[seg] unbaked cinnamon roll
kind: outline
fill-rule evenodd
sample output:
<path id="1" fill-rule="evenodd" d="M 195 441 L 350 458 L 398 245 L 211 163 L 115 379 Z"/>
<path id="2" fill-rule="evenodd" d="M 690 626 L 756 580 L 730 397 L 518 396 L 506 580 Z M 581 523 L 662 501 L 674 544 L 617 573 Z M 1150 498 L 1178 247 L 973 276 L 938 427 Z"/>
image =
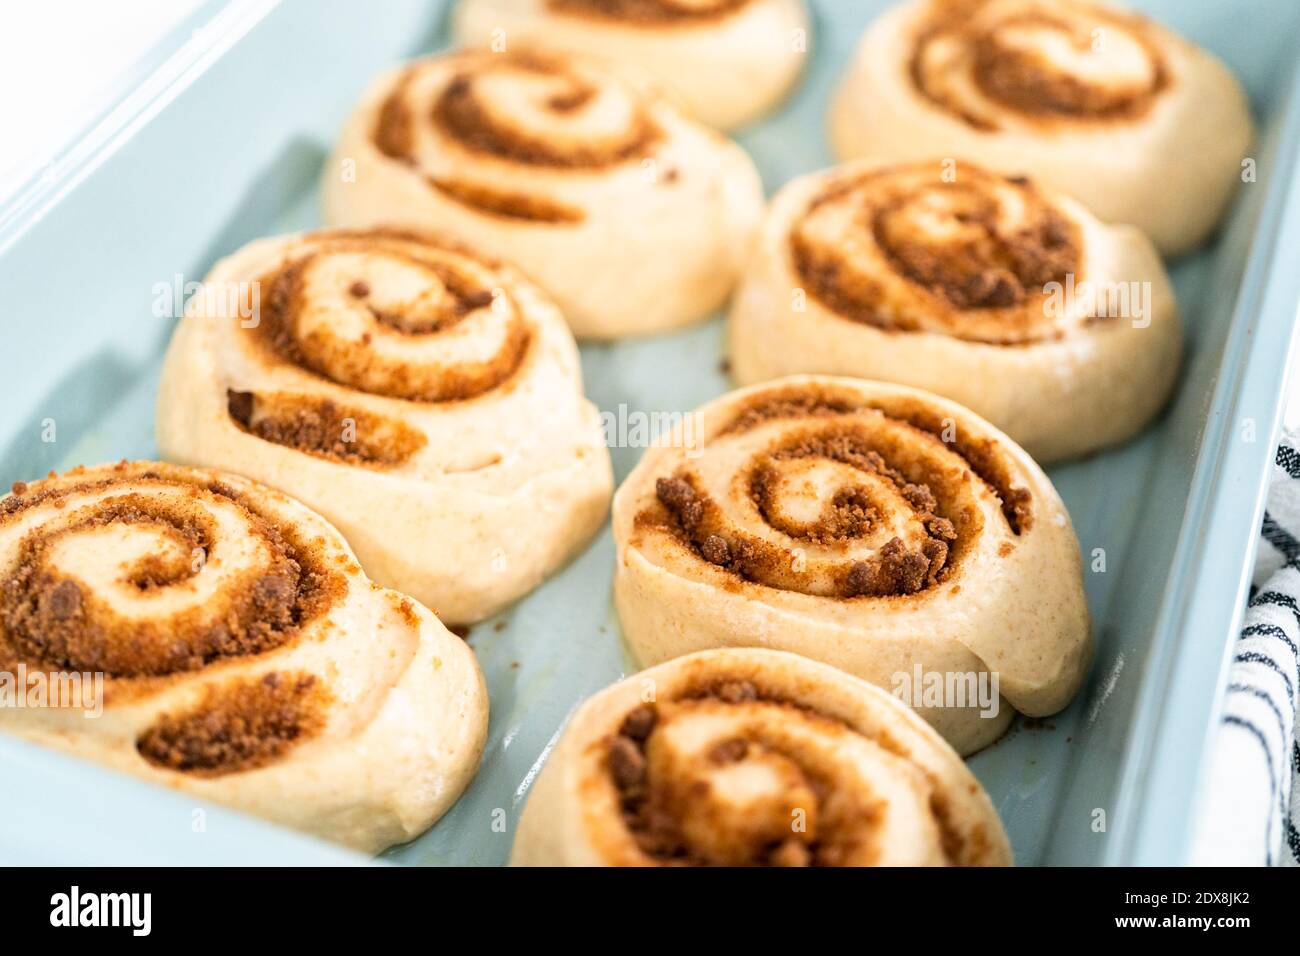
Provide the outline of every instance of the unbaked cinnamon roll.
<path id="1" fill-rule="evenodd" d="M 804 657 L 767 650 L 727 648 L 682 657 L 633 676 L 595 695 L 575 712 L 529 794 L 516 836 L 511 863 L 523 866 L 998 866 L 1013 862 L 1008 840 L 985 791 L 958 757 L 931 728 L 890 695 L 858 679 Z"/>
<path id="2" fill-rule="evenodd" d="M 776 195 L 730 315 L 731 366 L 739 383 L 748 384 L 794 373 L 842 374 L 895 382 L 938 392 L 965 405 L 1005 431 L 1041 463 L 1075 456 L 1130 438 L 1160 411 L 1175 383 L 1181 354 L 1181 327 L 1171 285 L 1159 256 L 1147 238 L 1130 226 L 1106 226 L 1073 201 L 1022 178 L 1005 178 L 968 163 L 935 161 L 878 169 L 856 163 L 795 180 Z"/>
<path id="3" fill-rule="evenodd" d="M 831 110 L 831 141 L 841 159 L 862 158 L 887 164 L 943 156 L 976 161 L 1004 173 L 1027 174 L 1078 199 L 1105 221 L 1130 223 L 1144 230 L 1165 254 L 1177 254 L 1199 245 L 1218 222 L 1232 195 L 1254 134 L 1247 101 L 1237 81 L 1223 64 L 1207 52 L 1146 19 L 1099 3 L 1050 0 L 913 0 L 884 15 L 868 29 Z"/>
<path id="4" fill-rule="evenodd" d="M 738 277 L 763 208 L 761 185 L 753 163 L 737 145 L 684 117 L 655 94 L 619 79 L 596 62 L 567 54 L 459 52 L 422 61 L 380 78 L 367 93 L 344 130 L 323 182 L 325 218 L 330 225 L 351 226 L 391 223 L 436 227 L 513 263 L 555 298 L 578 337 L 602 338 L 664 330 L 702 319 L 724 302 Z"/>
<path id="5" fill-rule="evenodd" d="M 963 755 L 998 738 L 1017 710 L 1033 717 L 1054 713 L 1068 705 L 1083 681 L 1092 652 L 1078 544 L 1068 514 L 1046 475 L 1019 447 L 982 419 L 954 403 L 914 389 L 844 378 L 800 376 L 727 394 L 696 411 L 690 441 L 679 427 L 649 450 L 615 495 L 616 605 L 631 654 L 642 667 L 714 646 L 747 646 L 792 651 L 835 666 L 904 697 Z"/>
<path id="6" fill-rule="evenodd" d="M 510 50 L 534 46 L 601 55 L 618 67 L 651 75 L 688 114 L 713 127 L 730 130 L 759 118 L 782 98 L 797 79 L 808 51 L 810 24 L 803 0 L 460 0 L 454 15 L 454 33 L 460 45 Z"/>
<path id="7" fill-rule="evenodd" d="M 176 331 L 165 361 L 157 408 L 157 442 L 168 459 L 238 472 L 283 490 L 320 512 L 344 533 L 371 578 L 418 598 L 451 624 L 467 624 L 489 616 L 537 585 L 598 529 L 606 513 L 613 478 L 596 410 L 583 396 L 577 350 L 556 306 L 512 269 L 446 240 L 410 231 L 321 231 L 254 242 L 215 267 Z"/>
<path id="8" fill-rule="evenodd" d="M 453 803 L 475 772 L 486 733 L 488 697 L 473 653 L 420 604 L 369 582 L 336 529 L 298 502 L 236 476 L 151 462 L 121 462 L 16 485 L 0 502 L 0 668 L 28 691 L 44 686 L 44 705 L 0 709 L 0 729 L 181 791 L 370 852 L 406 840 L 424 830 Z"/>

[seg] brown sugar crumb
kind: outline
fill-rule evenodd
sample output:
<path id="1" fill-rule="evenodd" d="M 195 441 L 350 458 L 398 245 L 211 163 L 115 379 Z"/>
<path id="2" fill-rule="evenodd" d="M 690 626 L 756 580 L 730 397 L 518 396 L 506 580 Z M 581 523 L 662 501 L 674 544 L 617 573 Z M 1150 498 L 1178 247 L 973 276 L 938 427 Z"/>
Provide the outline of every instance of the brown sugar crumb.
<path id="1" fill-rule="evenodd" d="M 703 507 L 699 496 L 690 482 L 685 479 L 677 477 L 657 478 L 656 485 L 656 496 L 688 529 L 699 523 L 703 515 Z"/>
<path id="2" fill-rule="evenodd" d="M 258 679 L 243 679 L 209 687 L 200 706 L 179 715 L 164 714 L 137 739 L 136 749 L 147 762 L 162 768 L 203 777 L 212 777 L 266 766 L 323 729 L 330 695 L 312 674 L 271 672 Z"/>
<path id="3" fill-rule="evenodd" d="M 746 757 L 750 748 L 748 742 L 742 738 L 733 738 L 733 739 L 721 742 L 711 749 L 708 756 L 711 761 L 720 765 L 738 762 Z"/>
<path id="4" fill-rule="evenodd" d="M 82 595 L 79 587 L 73 580 L 63 580 L 50 591 L 47 605 L 51 618 L 56 621 L 66 621 L 72 618 L 80 611 L 82 604 Z"/>
<path id="5" fill-rule="evenodd" d="M 414 603 L 410 598 L 403 596 L 399 596 L 392 599 L 396 610 L 408 627 L 414 628 L 418 628 L 420 624 L 420 617 Z"/>
<path id="6" fill-rule="evenodd" d="M 616 785 L 623 791 L 640 785 L 644 780 L 646 768 L 646 760 L 636 742 L 627 736 L 618 735 L 612 741 L 609 751 L 609 768 Z"/>
<path id="7" fill-rule="evenodd" d="M 701 552 L 705 559 L 711 563 L 721 566 L 725 566 L 731 561 L 730 550 L 727 540 L 717 535 L 708 535 L 701 546 Z"/>
<path id="8" fill-rule="evenodd" d="M 652 704 L 644 704 L 629 713 L 625 718 L 620 727 L 620 734 L 639 742 L 644 741 L 653 729 L 657 721 L 657 710 Z"/>
<path id="9" fill-rule="evenodd" d="M 947 551 L 934 550 L 933 557 L 909 550 L 899 537 L 893 537 L 880 551 L 875 561 L 859 561 L 852 564 L 845 578 L 844 590 L 847 596 L 879 596 L 893 594 L 915 594 L 937 578 L 937 571 L 931 572 L 932 563 L 941 564 L 939 560 Z"/>
<path id="10" fill-rule="evenodd" d="M 357 280 L 352 283 L 349 288 L 350 295 L 356 298 L 364 298 L 369 296 L 371 290 L 369 284 L 361 280 Z"/>
<path id="11" fill-rule="evenodd" d="M 11 490 L 14 495 L 22 495 L 26 493 L 28 489 L 27 483 L 23 481 L 15 481 L 12 485 Z"/>

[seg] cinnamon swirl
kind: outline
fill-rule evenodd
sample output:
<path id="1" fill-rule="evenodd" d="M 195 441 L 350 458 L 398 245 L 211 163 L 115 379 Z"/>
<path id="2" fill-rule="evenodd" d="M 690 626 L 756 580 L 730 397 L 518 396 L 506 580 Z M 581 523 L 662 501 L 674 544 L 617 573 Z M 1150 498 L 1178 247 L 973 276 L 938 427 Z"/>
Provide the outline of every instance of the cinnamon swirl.
<path id="1" fill-rule="evenodd" d="M 617 78 L 596 62 L 568 54 L 457 52 L 419 62 L 380 78 L 364 97 L 342 135 L 323 180 L 325 218 L 331 225 L 360 226 L 388 222 L 437 227 L 513 263 L 554 297 L 579 337 L 605 338 L 663 330 L 701 319 L 724 302 L 737 278 L 761 214 L 763 199 L 758 173 L 739 146 L 685 118 L 656 95 Z"/>
<path id="2" fill-rule="evenodd" d="M 651 75 L 689 115 L 718 129 L 732 129 L 759 118 L 781 100 L 799 76 L 808 49 L 810 24 L 803 0 L 461 0 L 455 11 L 454 34 L 461 45 L 507 50 L 535 46 L 605 56 L 613 65 Z"/>
<path id="3" fill-rule="evenodd" d="M 869 28 L 831 110 L 831 143 L 841 159 L 858 158 L 891 163 L 945 156 L 974 160 L 1001 172 L 1029 175 L 1076 198 L 1105 221 L 1132 223 L 1147 233 L 1164 254 L 1178 254 L 1199 245 L 1219 221 L 1237 182 L 1254 134 L 1246 97 L 1228 69 L 1210 54 L 1144 18 L 1097 3 L 1048 0 L 913 0 L 888 13 Z"/>
<path id="4" fill-rule="evenodd" d="M 907 696 L 921 714 L 963 755 L 998 738 L 1017 710 L 1035 717 L 1066 707 L 1083 680 L 1092 652 L 1078 544 L 1064 507 L 1048 479 L 1027 455 L 1003 434 L 959 405 L 918 390 L 844 378 L 801 376 L 733 392 L 700 408 L 694 427 L 699 438 L 689 448 L 675 432 L 650 449 L 615 495 L 614 530 L 618 553 L 614 595 L 625 638 L 642 667 L 705 648 L 752 645 L 798 652 Z M 919 700 L 906 690 L 918 683 L 954 688 L 951 697 Z"/>
<path id="5" fill-rule="evenodd" d="M 474 654 L 417 602 L 369 582 L 336 530 L 300 503 L 236 476 L 151 462 L 121 462 L 16 485 L 0 504 L 0 671 L 66 688 L 77 678 L 102 681 L 98 701 L 86 699 L 84 682 L 77 706 L 0 710 L 0 726 L 5 731 L 270 820 L 371 852 L 421 833 L 454 802 L 476 769 L 486 733 L 488 700 Z"/>
<path id="6" fill-rule="evenodd" d="M 868 683 L 806 658 L 770 650 L 728 649 L 690 654 L 633 676 L 595 695 L 576 711 L 530 792 L 515 840 L 511 865 L 624 866 L 758 865 L 763 866 L 997 866 L 1013 862 L 1008 841 L 987 794 L 951 748 L 907 707 Z"/>
<path id="7" fill-rule="evenodd" d="M 218 264 L 193 300 L 172 341 L 164 366 L 157 411 L 157 438 L 164 455 L 176 461 L 236 471 L 279 488 L 319 511 L 343 531 L 370 577 L 426 602 L 446 621 L 465 625 L 491 615 L 541 582 L 596 531 L 604 519 L 613 480 L 596 410 L 583 396 L 576 348 L 556 306 L 511 269 L 449 241 L 411 231 L 322 231 L 258 241 Z M 256 292 L 257 308 L 238 312 L 224 290 Z"/>
<path id="8" fill-rule="evenodd" d="M 776 196 L 730 316 L 731 365 L 742 385 L 800 372 L 851 375 L 925 388 L 957 400 L 1008 433 L 1041 463 L 1082 454 L 1132 437 L 1162 408 L 1177 378 L 1182 332 L 1171 285 L 1155 248 L 1132 226 L 1106 226 L 1069 199 L 1020 178 L 1004 178 L 967 163 L 930 162 L 878 169 L 855 163 L 795 180 Z"/>

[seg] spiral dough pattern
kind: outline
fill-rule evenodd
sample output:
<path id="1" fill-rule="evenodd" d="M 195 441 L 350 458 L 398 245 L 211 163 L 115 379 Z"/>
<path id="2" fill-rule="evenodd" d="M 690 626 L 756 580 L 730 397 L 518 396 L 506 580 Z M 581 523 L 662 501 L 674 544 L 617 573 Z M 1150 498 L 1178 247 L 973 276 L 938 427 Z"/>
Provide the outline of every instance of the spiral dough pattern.
<path id="1" fill-rule="evenodd" d="M 1170 283 L 1155 249 L 1135 229 L 1103 225 L 1074 202 L 1021 177 L 995 175 L 969 162 L 936 161 L 881 168 L 855 163 L 793 181 L 774 198 L 762 236 L 731 311 L 732 368 L 742 385 L 795 373 L 848 374 L 925 388 L 959 401 L 1003 429 L 1042 462 L 1069 457 L 1129 438 L 1160 410 L 1174 384 L 1181 347 L 1181 328 Z"/>
<path id="2" fill-rule="evenodd" d="M 257 242 L 217 266 L 175 336 L 166 361 L 158 409 L 158 442 L 168 456 L 192 464 L 228 468 L 271 483 L 315 507 L 345 532 L 369 574 L 426 602 L 454 623 L 468 623 L 488 615 L 537 584 L 598 526 L 611 483 L 595 411 L 582 396 L 575 347 L 555 307 L 511 270 L 457 244 L 420 233 L 389 230 L 320 232 Z M 538 514 L 525 500 L 532 486 L 554 495 L 555 511 Z M 246 289 L 256 293 L 257 309 L 238 312 L 230 307 Z"/>
<path id="3" fill-rule="evenodd" d="M 910 73 L 918 91 L 929 100 L 975 128 L 993 131 L 1018 123 L 1090 123 L 1141 119 L 1170 84 L 1169 70 L 1158 41 L 1148 24 L 1139 18 L 1096 6 L 1029 3 L 986 4 L 966 2 L 950 4 L 921 34 L 914 46 Z"/>
<path id="4" fill-rule="evenodd" d="M 650 669 L 598 694 L 575 713 L 528 799 L 511 859 L 515 865 L 734 866 L 1006 865 L 1012 861 L 1006 838 L 986 795 L 954 752 L 934 732 L 890 695 L 832 668 L 789 654 L 756 649 L 700 652 Z"/>
<path id="5" fill-rule="evenodd" d="M 454 800 L 475 769 L 486 728 L 486 698 L 474 656 L 424 609 L 405 597 L 371 586 L 336 531 L 301 505 L 239 477 L 149 462 L 121 463 L 17 485 L 0 503 L 0 671 L 85 677 L 74 708 L 5 711 L 5 730 L 362 849 L 379 849 L 426 828 Z M 395 734 L 413 707 L 429 722 L 415 736 L 432 735 L 440 744 L 418 756 Z M 85 696 L 96 673 L 104 682 L 99 702 Z M 84 721 L 81 710 L 103 706 L 101 719 Z"/>
<path id="6" fill-rule="evenodd" d="M 741 265 L 734 244 L 748 239 L 760 214 L 762 198 L 756 171 L 739 148 L 687 120 L 651 92 L 612 76 L 601 63 L 576 56 L 536 52 L 462 52 L 416 63 L 379 80 L 363 100 L 343 134 L 323 184 L 326 218 L 332 225 L 363 226 L 388 221 L 443 230 L 512 261 L 554 296 L 578 335 L 604 337 L 660 329 L 700 319 L 724 300 Z M 353 174 L 336 175 L 346 165 Z"/>
<path id="7" fill-rule="evenodd" d="M 764 116 L 789 90 L 797 79 L 811 42 L 809 17 L 804 0 L 461 0 L 454 12 L 454 34 L 461 46 L 498 48 L 503 40 L 509 47 L 554 49 L 604 57 L 613 68 L 632 78 L 652 77 L 687 114 L 710 126 L 724 130 L 738 127 Z"/>
<path id="8" fill-rule="evenodd" d="M 1028 175 L 1072 196 L 1105 221 L 1129 223 L 1144 230 L 1164 254 L 1176 254 L 1199 245 L 1214 227 L 1230 198 L 1254 132 L 1241 86 L 1214 57 L 1147 19 L 1098 3 L 1069 0 L 913 0 L 880 17 L 867 31 L 831 109 L 830 128 L 834 150 L 842 160 L 863 158 L 877 165 L 947 157 L 976 162 L 1009 175 Z M 1195 128 L 1216 130 L 1210 143 Z"/>
<path id="9" fill-rule="evenodd" d="M 1008 706 L 982 715 L 966 704 L 921 711 L 964 754 L 997 738 L 1016 708 L 1030 714 L 1054 713 L 1070 700 L 1086 672 L 1090 643 L 1077 546 L 1063 507 L 1047 479 L 1024 453 L 993 428 L 958 406 L 913 390 L 843 379 L 804 377 L 730 394 L 699 410 L 701 442 L 693 449 L 673 446 L 677 437 L 651 450 L 620 489 L 615 501 L 615 533 L 619 551 L 615 596 L 625 635 L 638 662 L 647 666 L 700 648 L 765 645 L 817 658 L 889 689 L 916 664 L 925 672 L 996 675 Z"/>

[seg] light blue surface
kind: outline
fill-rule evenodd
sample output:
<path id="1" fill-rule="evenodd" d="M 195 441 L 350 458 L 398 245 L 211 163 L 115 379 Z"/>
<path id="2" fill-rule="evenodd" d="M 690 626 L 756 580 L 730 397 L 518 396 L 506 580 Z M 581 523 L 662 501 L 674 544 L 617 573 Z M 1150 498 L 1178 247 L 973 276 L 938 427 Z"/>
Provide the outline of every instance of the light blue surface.
<path id="1" fill-rule="evenodd" d="M 1051 472 L 1074 518 L 1084 553 L 1106 548 L 1107 571 L 1086 574 L 1099 654 L 1086 690 L 1068 711 L 1039 724 L 1022 725 L 972 761 L 1007 824 L 1020 863 L 1183 862 L 1254 544 L 1300 286 L 1300 191 L 1293 183 L 1300 138 L 1300 100 L 1284 108 L 1300 33 L 1300 6 L 1289 0 L 1136 3 L 1220 55 L 1243 77 L 1271 140 L 1259 155 L 1260 181 L 1244 188 L 1231 222 L 1216 246 L 1180 261 L 1172 272 L 1189 331 L 1186 367 L 1176 401 L 1159 425 L 1120 449 Z M 368 78 L 394 60 L 442 46 L 442 5 L 424 0 L 390 0 L 369 6 L 345 0 L 238 0 L 206 6 L 148 65 L 141 90 L 0 214 L 0 285 L 6 340 L 0 359 L 6 402 L 0 413 L 0 482 L 84 462 L 154 455 L 152 412 L 160 356 L 172 324 L 151 314 L 154 283 L 200 278 L 216 258 L 261 235 L 316 225 L 316 181 L 331 140 Z M 484 766 L 464 798 L 431 832 L 387 856 L 400 863 L 501 863 L 528 786 L 566 716 L 580 700 L 621 676 L 626 666 L 609 597 L 614 548 L 607 528 L 574 563 L 499 620 L 480 624 L 470 637 L 488 678 L 493 712 Z M 205 839 L 192 834 L 192 799 L 0 739 L 0 862 L 325 863 L 347 855 L 234 814 L 211 810 Z M 602 408 L 682 412 L 726 390 L 718 320 L 676 335 L 582 349 L 588 392 Z M 829 164 L 822 119 L 828 94 L 861 30 L 886 3 L 822 0 L 810 70 L 793 99 L 770 120 L 741 136 L 772 190 L 793 175 Z M 617 477 L 626 476 L 641 450 L 613 449 Z M 58 442 L 40 440 L 46 419 L 56 422 Z M 492 829 L 495 809 L 506 810 L 507 832 Z M 1106 833 L 1092 830 L 1097 808 L 1106 811 Z"/>

